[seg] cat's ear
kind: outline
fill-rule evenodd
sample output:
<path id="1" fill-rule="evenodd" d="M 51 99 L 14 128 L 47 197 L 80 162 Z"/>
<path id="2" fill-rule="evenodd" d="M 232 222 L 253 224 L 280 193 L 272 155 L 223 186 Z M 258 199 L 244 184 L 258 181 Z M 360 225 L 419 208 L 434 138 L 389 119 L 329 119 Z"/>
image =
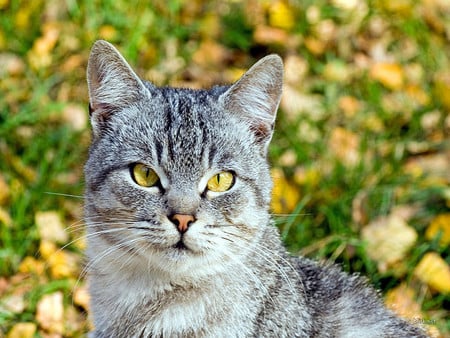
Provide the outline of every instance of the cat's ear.
<path id="1" fill-rule="evenodd" d="M 91 117 L 91 121 L 94 134 L 98 135 L 102 128 L 106 126 L 109 118 L 116 112 L 131 106 L 145 97 L 149 97 L 149 92 L 141 81 L 115 47 L 106 41 L 100 40 L 93 45 L 89 58 L 87 70 L 87 80 L 89 92 L 89 109 Z"/>
<path id="2" fill-rule="evenodd" d="M 277 55 L 273 54 L 265 57 L 252 66 L 245 74 L 220 97 L 225 109 L 231 113 L 236 114 L 249 124 L 257 139 L 266 148 L 271 138 L 277 110 L 281 99 L 283 80 L 283 64 L 281 58 Z"/>

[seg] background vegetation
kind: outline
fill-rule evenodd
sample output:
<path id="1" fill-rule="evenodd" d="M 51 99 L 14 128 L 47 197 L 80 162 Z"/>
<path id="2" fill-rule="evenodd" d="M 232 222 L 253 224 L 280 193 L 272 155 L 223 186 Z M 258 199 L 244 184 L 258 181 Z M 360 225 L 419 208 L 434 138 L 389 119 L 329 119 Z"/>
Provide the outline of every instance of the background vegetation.
<path id="1" fill-rule="evenodd" d="M 88 330 L 88 306 L 82 271 L 83 229 L 82 217 L 83 167 L 89 142 L 85 69 L 90 47 L 97 38 L 105 39 L 115 44 L 142 77 L 161 85 L 203 87 L 234 81 L 257 59 L 269 53 L 279 53 L 285 61 L 285 88 L 270 154 L 275 182 L 273 212 L 283 237 L 292 252 L 335 261 L 348 271 L 364 273 L 383 293 L 387 305 L 413 322 L 425 325 L 433 337 L 449 336 L 450 280 L 450 139 L 450 2 L 443 0 L 379 0 L 225 1 L 173 0 L 145 2 L 134 0 L 36 0 L 30 1 L 0 0 L 0 337 L 79 337 Z"/>

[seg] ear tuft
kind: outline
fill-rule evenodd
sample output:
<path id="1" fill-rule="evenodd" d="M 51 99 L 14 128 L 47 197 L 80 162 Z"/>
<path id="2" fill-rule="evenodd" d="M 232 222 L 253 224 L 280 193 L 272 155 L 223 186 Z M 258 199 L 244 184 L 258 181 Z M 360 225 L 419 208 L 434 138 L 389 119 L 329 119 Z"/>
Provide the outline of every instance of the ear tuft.
<path id="1" fill-rule="evenodd" d="M 254 65 L 233 85 L 223 94 L 220 99 L 227 110 L 242 117 L 250 125 L 250 129 L 254 132 L 256 138 L 266 146 L 271 138 L 277 110 L 281 99 L 283 80 L 283 64 L 281 58 L 277 55 L 273 54 L 263 58 Z"/>

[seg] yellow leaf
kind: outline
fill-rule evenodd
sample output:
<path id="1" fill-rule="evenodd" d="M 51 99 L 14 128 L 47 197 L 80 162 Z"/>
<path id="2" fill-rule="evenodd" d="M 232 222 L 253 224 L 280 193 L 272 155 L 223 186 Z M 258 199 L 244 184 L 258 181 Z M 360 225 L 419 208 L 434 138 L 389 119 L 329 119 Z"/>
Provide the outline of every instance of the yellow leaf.
<path id="1" fill-rule="evenodd" d="M 370 257 L 378 263 L 378 267 L 380 271 L 384 271 L 390 266 L 404 258 L 406 254 L 415 243 L 418 235 L 414 229 L 408 225 L 404 219 L 394 214 L 387 217 L 381 217 L 373 221 L 363 228 L 362 233 L 362 237 L 367 243 L 367 251 Z"/>
<path id="2" fill-rule="evenodd" d="M 404 72 L 401 66 L 395 63 L 375 63 L 370 70 L 370 77 L 373 79 L 378 81 L 386 87 L 393 90 L 398 90 L 402 88 L 404 84 Z"/>
<path id="3" fill-rule="evenodd" d="M 40 243 L 39 250 L 40 253 L 43 259 L 48 259 L 58 250 L 56 245 L 52 242 L 44 239 L 42 239 Z"/>
<path id="4" fill-rule="evenodd" d="M 269 11 L 269 23 L 271 26 L 288 30 L 294 26 L 295 22 L 294 18 L 292 14 L 293 11 L 288 6 L 285 2 L 281 1 L 277 1 L 270 6 Z"/>
<path id="5" fill-rule="evenodd" d="M 292 212 L 295 208 L 299 200 L 300 195 L 298 191 L 291 182 L 288 181 L 285 177 L 282 170 L 278 168 L 274 168 L 271 172 L 274 183 L 272 194 L 271 209 L 276 214 L 283 214 Z"/>
<path id="6" fill-rule="evenodd" d="M 430 97 L 422 88 L 417 85 L 408 85 L 405 89 L 406 92 L 409 97 L 416 103 L 423 106 L 423 105 L 427 105 L 430 101 Z"/>
<path id="7" fill-rule="evenodd" d="M 44 271 L 44 262 L 38 260 L 33 257 L 29 256 L 26 256 L 20 264 L 18 270 L 22 273 L 32 273 L 37 275 L 41 275 Z"/>
<path id="8" fill-rule="evenodd" d="M 104 25 L 100 27 L 99 32 L 99 36 L 102 40 L 103 39 L 110 41 L 115 40 L 115 39 L 117 36 L 117 31 L 114 26 L 110 25 Z"/>
<path id="9" fill-rule="evenodd" d="M 441 234 L 440 245 L 446 245 L 450 244 L 450 213 L 444 213 L 446 214 L 441 214 L 437 216 L 432 220 L 425 233 L 426 238 L 430 240 L 437 236 L 440 232 Z"/>
<path id="10" fill-rule="evenodd" d="M 50 267 L 50 272 L 53 278 L 58 279 L 63 278 L 76 277 L 78 273 L 78 258 L 75 254 L 62 250 L 58 250 L 48 258 L 48 263 Z"/>
<path id="11" fill-rule="evenodd" d="M 6 337 L 9 338 L 30 338 L 34 337 L 37 327 L 35 323 L 26 322 L 22 322 L 14 325 L 9 332 Z"/>
<path id="12" fill-rule="evenodd" d="M 415 301 L 416 297 L 414 289 L 410 288 L 405 284 L 401 284 L 395 288 L 388 291 L 385 298 L 385 303 L 387 307 L 393 311 L 398 315 L 405 318 L 412 319 L 417 319 L 422 318 L 421 308 L 420 304 Z"/>
<path id="13" fill-rule="evenodd" d="M 40 327 L 49 332 L 50 333 L 62 334 L 64 327 L 64 317 L 63 296 L 62 292 L 59 291 L 54 293 L 43 296 L 37 304 L 37 308 L 36 319 Z"/>
<path id="14" fill-rule="evenodd" d="M 0 0 L 0 10 L 2 10 L 6 8 L 9 4 L 9 0 Z"/>
<path id="15" fill-rule="evenodd" d="M 414 275 L 424 283 L 427 284 L 434 289 L 442 293 L 450 293 L 450 267 L 442 257 L 438 254 L 434 252 L 426 253 L 417 266 L 414 271 Z"/>

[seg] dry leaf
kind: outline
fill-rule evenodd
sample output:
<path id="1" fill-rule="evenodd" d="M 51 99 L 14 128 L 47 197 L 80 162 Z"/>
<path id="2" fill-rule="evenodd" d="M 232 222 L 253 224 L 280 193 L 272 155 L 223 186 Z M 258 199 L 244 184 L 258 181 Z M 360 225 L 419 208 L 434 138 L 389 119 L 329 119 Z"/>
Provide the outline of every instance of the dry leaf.
<path id="1" fill-rule="evenodd" d="M 38 210 L 35 215 L 35 222 L 37 226 L 40 237 L 43 240 L 60 243 L 65 243 L 68 241 L 69 237 L 65 230 L 60 217 L 59 213 L 56 211 L 47 211 L 43 212 Z"/>
<path id="2" fill-rule="evenodd" d="M 112 41 L 116 39 L 118 35 L 118 33 L 115 27 L 111 25 L 102 25 L 99 29 L 99 34 L 98 34 L 100 38 L 108 41 Z"/>
<path id="3" fill-rule="evenodd" d="M 30 273 L 37 274 L 35 275 L 40 275 L 44 272 L 45 268 L 45 264 L 43 261 L 35 259 L 34 257 L 28 256 L 22 260 L 22 261 L 19 266 L 18 271 L 25 274 Z"/>
<path id="4" fill-rule="evenodd" d="M 89 294 L 86 286 L 82 286 L 75 289 L 73 296 L 74 305 L 81 306 L 84 310 L 89 311 L 89 306 L 90 296 Z"/>
<path id="5" fill-rule="evenodd" d="M 393 63 L 376 63 L 371 66 L 370 72 L 370 77 L 378 81 L 388 88 L 394 90 L 398 90 L 402 88 L 404 83 L 404 74 L 403 70 L 399 64 Z"/>
<path id="6" fill-rule="evenodd" d="M 24 294 L 20 293 L 16 294 L 13 294 L 3 298 L 1 302 L 2 307 L 11 312 L 14 313 L 18 314 L 23 312 L 24 311 L 26 306 L 24 298 Z"/>
<path id="7" fill-rule="evenodd" d="M 338 102 L 338 106 L 343 112 L 346 117 L 350 118 L 355 116 L 358 111 L 362 108 L 362 104 L 359 100 L 352 96 L 342 96 L 344 97 L 340 97 Z"/>
<path id="8" fill-rule="evenodd" d="M 68 104 L 63 110 L 62 114 L 63 120 L 67 123 L 76 131 L 80 131 L 85 129 L 87 125 L 88 115 L 84 108 L 79 105 L 73 104 Z"/>
<path id="9" fill-rule="evenodd" d="M 367 243 L 367 251 L 370 257 L 378 263 L 378 267 L 381 272 L 386 271 L 388 267 L 404 258 L 406 254 L 414 244 L 416 241 L 418 236 L 415 230 L 407 224 L 405 220 L 395 214 L 388 217 L 381 217 L 373 221 L 362 229 L 362 237 Z"/>
<path id="10" fill-rule="evenodd" d="M 292 14 L 293 12 L 284 1 L 276 1 L 270 6 L 269 11 L 269 24 L 273 27 L 281 28 L 284 29 L 289 30 L 294 27 L 295 22 L 294 18 Z"/>
<path id="11" fill-rule="evenodd" d="M 0 77 L 13 76 L 18 76 L 23 74 L 25 70 L 26 67 L 24 61 L 18 56 L 14 54 L 10 53 L 1 53 L 0 56 L 0 63 L 2 66 L 0 69 Z"/>
<path id="12" fill-rule="evenodd" d="M 441 246 L 450 245 L 450 213 L 444 213 L 446 214 L 441 214 L 437 216 L 432 220 L 425 233 L 426 238 L 430 240 L 434 238 L 439 234 L 441 235 L 440 242 Z"/>
<path id="13" fill-rule="evenodd" d="M 386 294 L 385 301 L 385 305 L 390 309 L 400 316 L 404 318 L 413 319 L 417 319 L 422 318 L 421 308 L 420 304 L 416 302 L 416 295 L 414 290 L 403 283 L 391 290 Z"/>
<path id="14" fill-rule="evenodd" d="M 199 47 L 193 55 L 192 59 L 198 64 L 203 66 L 218 67 L 223 64 L 228 56 L 228 52 L 226 48 L 222 45 L 212 40 L 206 40 L 201 43 Z"/>
<path id="15" fill-rule="evenodd" d="M 335 157 L 341 161 L 345 165 L 351 167 L 355 165 L 360 161 L 359 146 L 359 136 L 352 132 L 341 127 L 336 127 L 338 128 L 333 129 L 328 143 L 329 148 Z"/>
<path id="16" fill-rule="evenodd" d="M 253 39 L 258 43 L 263 45 L 278 44 L 287 44 L 289 39 L 289 35 L 287 34 L 285 30 L 278 28 L 268 26 L 258 25 L 255 30 L 253 34 Z"/>
<path id="17" fill-rule="evenodd" d="M 36 319 L 40 327 L 49 332 L 49 333 L 53 333 L 62 334 L 64 327 L 64 317 L 63 296 L 62 292 L 59 291 L 54 293 L 43 296 L 39 301 L 37 305 L 37 310 Z"/>
<path id="18" fill-rule="evenodd" d="M 274 168 L 271 172 L 274 184 L 272 194 L 271 209 L 273 213 L 278 214 L 285 214 L 289 213 L 293 211 L 297 205 L 300 196 L 299 192 L 293 184 L 286 179 L 284 175 L 282 170 L 278 168 Z"/>
<path id="19" fill-rule="evenodd" d="M 323 118 L 325 113 L 324 108 L 321 103 L 321 97 L 318 95 L 312 95 L 303 93 L 298 89 L 290 85 L 286 84 L 283 89 L 283 95 L 281 99 L 281 107 L 286 115 L 290 120 L 296 120 L 300 116 L 304 114 L 308 116 L 312 121 L 317 121 Z"/>
<path id="20" fill-rule="evenodd" d="M 414 275 L 424 283 L 428 285 L 441 293 L 450 293 L 450 267 L 442 257 L 438 254 L 434 252 L 426 253 L 417 266 L 414 271 Z"/>
<path id="21" fill-rule="evenodd" d="M 35 323 L 26 322 L 22 322 L 14 325 L 9 332 L 6 337 L 7 338 L 30 338 L 34 337 L 37 327 Z"/>
<path id="22" fill-rule="evenodd" d="M 50 267 L 50 272 L 53 278 L 57 279 L 64 278 L 76 277 L 78 274 L 78 266 L 79 260 L 78 256 L 73 253 L 62 250 L 58 250 L 51 255 L 48 259 L 47 262 Z"/>
<path id="23" fill-rule="evenodd" d="M 288 55 L 284 61 L 284 70 L 285 68 L 284 77 L 284 82 L 294 86 L 300 86 L 302 85 L 307 74 L 309 69 L 308 62 L 303 58 L 297 55 Z"/>

